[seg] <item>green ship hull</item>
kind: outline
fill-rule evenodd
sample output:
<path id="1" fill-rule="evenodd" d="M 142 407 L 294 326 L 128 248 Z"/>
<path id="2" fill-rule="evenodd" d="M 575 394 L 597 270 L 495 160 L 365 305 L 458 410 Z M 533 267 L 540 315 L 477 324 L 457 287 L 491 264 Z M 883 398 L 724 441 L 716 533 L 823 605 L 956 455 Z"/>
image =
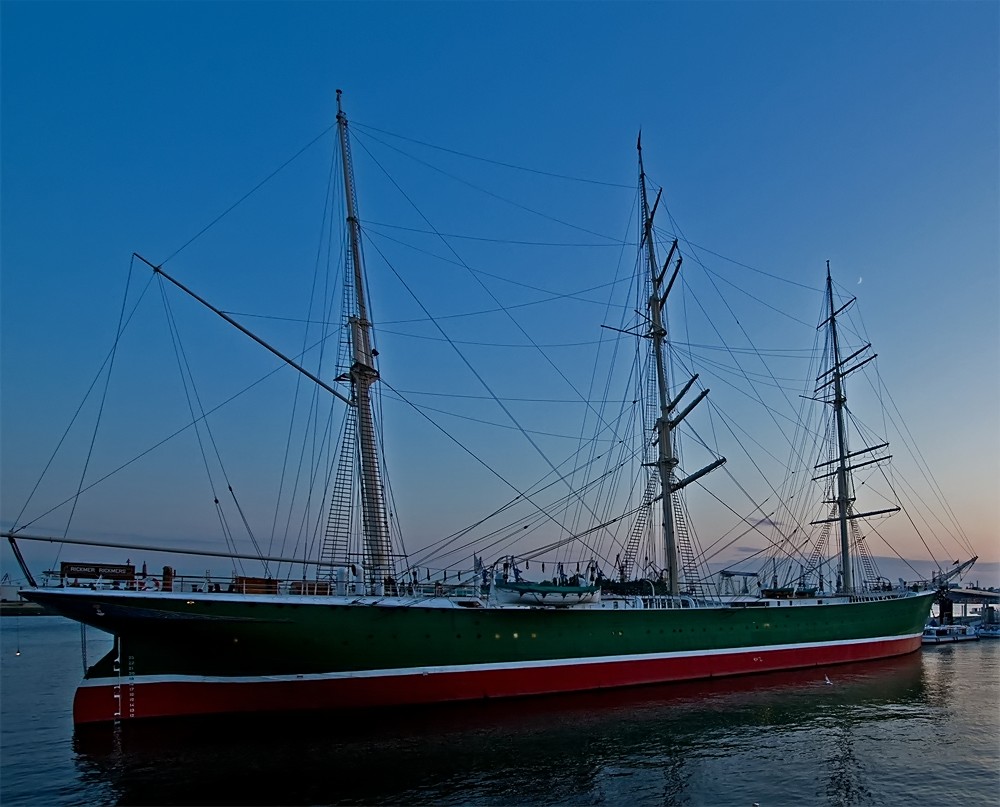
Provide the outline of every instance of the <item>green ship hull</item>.
<path id="1" fill-rule="evenodd" d="M 803 600 L 761 600 L 704 607 L 660 607 L 679 603 L 661 598 L 623 598 L 577 608 L 496 607 L 479 598 L 354 598 L 270 595 L 147 593 L 53 589 L 27 592 L 28 598 L 117 637 L 113 650 L 89 669 L 75 699 L 76 723 L 224 712 L 398 705 L 599 689 L 807 667 L 894 656 L 917 650 L 932 598 L 930 593 Z"/>

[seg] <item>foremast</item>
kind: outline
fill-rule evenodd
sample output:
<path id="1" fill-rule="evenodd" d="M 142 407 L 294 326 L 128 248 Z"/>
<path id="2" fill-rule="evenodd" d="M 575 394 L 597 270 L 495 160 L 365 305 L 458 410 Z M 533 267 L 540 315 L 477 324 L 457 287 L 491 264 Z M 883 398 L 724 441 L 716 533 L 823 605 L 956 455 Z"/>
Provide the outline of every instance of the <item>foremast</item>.
<path id="1" fill-rule="evenodd" d="M 725 463 L 725 458 L 721 458 L 702 469 L 679 481 L 675 481 L 675 471 L 679 462 L 674 453 L 673 431 L 694 407 L 708 395 L 709 390 L 705 389 L 680 413 L 671 418 L 672 412 L 697 379 L 697 374 L 689 380 L 674 399 L 669 398 L 669 380 L 665 356 L 668 339 L 663 312 L 667 298 L 681 267 L 682 258 L 678 252 L 678 241 L 674 240 L 662 268 L 657 263 L 653 233 L 653 218 L 662 193 L 661 187 L 651 211 L 649 204 L 642 156 L 641 135 L 637 143 L 639 167 L 640 200 L 643 220 L 642 240 L 651 280 L 651 292 L 648 302 L 650 325 L 647 337 L 651 340 L 656 374 L 659 415 L 655 424 L 657 456 L 653 463 L 658 471 L 661 491 L 662 525 L 669 593 L 674 597 L 680 594 L 680 558 L 674 512 L 675 494 L 682 488 Z M 677 257 L 672 276 L 663 291 L 663 282 L 676 253 Z"/>
<path id="2" fill-rule="evenodd" d="M 837 455 L 833 460 L 820 464 L 817 468 L 834 464 L 835 470 L 816 476 L 814 480 L 835 476 L 836 480 L 835 498 L 827 502 L 836 506 L 836 517 L 811 522 L 815 525 L 835 521 L 839 527 L 841 579 L 839 590 L 843 593 L 855 593 L 849 525 L 851 521 L 861 518 L 897 512 L 901 508 L 897 507 L 863 513 L 853 513 L 854 496 L 852 474 L 854 469 L 880 462 L 890 457 L 879 457 L 851 465 L 849 459 L 886 448 L 888 444 L 884 443 L 854 452 L 849 451 L 845 417 L 847 400 L 845 377 L 876 358 L 877 354 L 861 357 L 872 348 L 870 343 L 842 360 L 837 323 L 837 317 L 856 301 L 854 297 L 839 308 L 835 308 L 830 267 L 827 260 L 827 282 L 826 293 L 829 316 L 819 327 L 828 326 L 829 332 L 832 367 L 817 378 L 816 395 L 832 386 L 833 398 L 825 401 L 833 406 Z M 857 358 L 857 363 L 846 366 Z"/>
<path id="3" fill-rule="evenodd" d="M 371 346 L 371 323 L 368 317 L 365 295 L 365 274 L 350 147 L 347 118 L 341 107 L 342 91 L 337 89 L 337 120 L 343 167 L 348 236 L 345 272 L 353 273 L 356 310 L 348 319 L 353 359 L 349 374 L 353 398 L 357 409 L 361 480 L 361 497 L 364 534 L 367 558 L 371 565 L 370 578 L 377 588 L 386 577 L 395 575 L 383 481 L 381 475 L 370 388 L 380 379 Z"/>

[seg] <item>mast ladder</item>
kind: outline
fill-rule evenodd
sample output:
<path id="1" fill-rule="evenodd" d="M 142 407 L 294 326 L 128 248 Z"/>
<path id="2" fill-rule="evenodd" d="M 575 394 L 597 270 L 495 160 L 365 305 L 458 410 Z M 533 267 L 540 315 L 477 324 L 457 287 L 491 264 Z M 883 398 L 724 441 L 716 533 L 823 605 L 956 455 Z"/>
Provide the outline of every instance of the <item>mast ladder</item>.
<path id="1" fill-rule="evenodd" d="M 347 562 L 351 556 L 350 535 L 355 516 L 355 506 L 357 497 L 356 482 L 356 468 L 358 464 L 357 417 L 357 407 L 350 407 L 346 413 L 339 441 L 339 456 L 330 497 L 330 507 L 319 559 L 325 563 Z M 353 359 L 352 334 L 350 319 L 356 309 L 355 288 L 352 273 L 344 271 L 342 302 L 343 326 L 340 330 L 337 366 L 342 371 L 336 380 L 344 382 L 350 381 L 350 369 Z M 333 579 L 335 572 L 334 567 L 322 567 L 322 576 L 329 580 Z M 360 546 L 353 549 L 360 557 Z M 352 265 L 349 256 L 346 265 Z"/>
<path id="2" fill-rule="evenodd" d="M 634 564 L 637 557 L 642 539 L 645 534 L 652 505 L 656 498 L 659 485 L 659 480 L 651 469 L 647 475 L 647 481 L 639 510 L 633 523 L 629 538 L 623 553 L 619 573 L 623 582 L 631 577 L 634 569 Z"/>
<path id="3" fill-rule="evenodd" d="M 656 459 L 655 440 L 649 440 L 645 446 L 644 464 L 648 467 L 646 485 L 637 515 L 623 553 L 621 565 L 618 571 L 623 582 L 632 577 L 634 565 L 646 532 L 651 512 L 651 507 L 658 497 L 659 480 L 654 468 Z M 644 423 L 654 423 L 658 408 L 658 394 L 656 376 L 651 354 L 647 360 L 646 375 L 646 392 L 644 398 Z M 647 278 L 647 299 L 649 295 L 650 282 Z"/>
<path id="4" fill-rule="evenodd" d="M 350 533 L 354 518 L 356 457 L 357 453 L 357 425 L 356 408 L 351 407 L 346 413 L 343 432 L 340 444 L 340 454 L 332 488 L 330 509 L 320 556 L 320 560 L 326 563 L 331 563 L 348 560 L 350 555 Z M 328 579 L 333 580 L 334 566 L 326 566 L 321 573 Z"/>
<path id="5" fill-rule="evenodd" d="M 852 531 L 854 534 L 854 544 L 856 551 L 856 556 L 860 561 L 861 569 L 863 573 L 863 582 L 867 583 L 870 589 L 874 587 L 879 583 L 880 575 L 865 538 L 861 535 L 856 523 L 852 521 Z"/>
<path id="6" fill-rule="evenodd" d="M 807 578 L 815 573 L 818 585 L 821 577 L 821 565 L 828 543 L 832 528 L 832 524 L 828 522 L 823 525 L 819 538 L 818 538 L 815 543 L 805 568 L 805 573 Z"/>
<path id="7" fill-rule="evenodd" d="M 686 519 L 683 497 L 675 494 L 671 497 L 674 516 L 674 522 L 677 539 L 677 547 L 680 564 L 681 579 L 684 583 L 684 593 L 703 594 L 698 568 Z"/>

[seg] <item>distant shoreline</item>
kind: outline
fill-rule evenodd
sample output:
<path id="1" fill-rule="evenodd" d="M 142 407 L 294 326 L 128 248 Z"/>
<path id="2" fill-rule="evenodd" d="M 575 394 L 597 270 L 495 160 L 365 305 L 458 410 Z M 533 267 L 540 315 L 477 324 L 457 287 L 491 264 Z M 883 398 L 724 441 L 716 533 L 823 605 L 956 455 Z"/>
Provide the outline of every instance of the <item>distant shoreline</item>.
<path id="1" fill-rule="evenodd" d="M 50 611 L 37 603 L 23 602 L 1 601 L 0 604 L 0 616 L 34 616 L 55 615 Z"/>

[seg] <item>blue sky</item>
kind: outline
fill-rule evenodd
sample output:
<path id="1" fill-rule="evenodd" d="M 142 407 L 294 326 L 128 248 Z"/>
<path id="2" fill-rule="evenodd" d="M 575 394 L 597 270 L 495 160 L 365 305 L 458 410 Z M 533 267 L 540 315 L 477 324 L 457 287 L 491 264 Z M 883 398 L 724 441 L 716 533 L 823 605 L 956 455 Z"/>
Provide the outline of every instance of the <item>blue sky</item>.
<path id="1" fill-rule="evenodd" d="M 641 127 L 649 172 L 687 238 L 705 248 L 817 290 L 828 259 L 844 288 L 857 292 L 887 383 L 963 527 L 984 560 L 1000 562 L 1000 420 L 1000 249 L 998 241 L 1000 11 L 996 3 L 67 3 L 5 2 L 2 7 L 2 199 L 2 343 L 0 488 L 4 528 L 13 521 L 111 342 L 132 251 L 162 262 L 210 299 L 232 312 L 297 311 L 292 292 L 316 260 L 317 165 L 310 153 L 283 173 L 268 201 L 254 197 L 180 253 L 176 250 L 333 121 L 335 88 L 343 88 L 354 131 L 363 218 L 400 223 L 408 212 L 371 192 L 379 177 L 365 150 L 391 141 L 377 129 L 507 163 L 611 183 L 531 196 L 540 210 L 580 228 L 620 239 L 627 226 L 635 173 L 634 137 Z M 156 495 L 163 486 L 193 492 L 175 469 L 165 478 L 137 472 L 117 495 L 78 515 L 77 528 L 171 541 L 172 529 L 207 534 L 212 525 Z M 618 254 L 560 259 L 470 243 L 467 258 L 503 276 L 562 290 L 587 288 Z M 458 526 L 430 504 L 434 485 L 483 508 L 498 498 L 466 477 L 433 479 L 419 473 L 399 480 L 402 513 L 419 536 Z M 543 224 L 500 205 L 485 211 L 429 188 L 423 203 L 429 216 L 467 233 L 536 235 Z M 252 376 L 270 369 L 241 338 L 198 322 L 192 332 L 233 353 L 227 364 Z M 489 301 L 459 296 L 453 278 L 424 276 L 439 313 L 482 309 Z M 157 407 L 128 399 L 113 411 L 116 426 L 147 427 L 173 422 Z M 535 177 L 478 169 L 512 197 L 535 193 Z M 141 385 L 157 400 L 170 394 L 166 377 L 149 365 Z M 271 435 L 248 407 L 234 414 L 246 434 Z M 424 435 L 415 425 L 399 455 L 410 461 L 429 450 L 408 445 Z M 382 320 L 405 319 L 405 306 L 389 294 Z M 247 469 L 265 460 L 241 445 L 234 461 Z M 397 388 L 415 388 L 423 377 L 399 366 Z M 149 444 L 122 436 L 110 459 Z M 262 322 L 264 333 L 286 344 L 293 338 L 276 323 Z M 776 285 L 775 303 L 791 303 L 791 284 Z M 903 554 L 916 558 L 923 550 L 904 541 Z M 522 294 L 501 283 L 496 293 Z"/>

